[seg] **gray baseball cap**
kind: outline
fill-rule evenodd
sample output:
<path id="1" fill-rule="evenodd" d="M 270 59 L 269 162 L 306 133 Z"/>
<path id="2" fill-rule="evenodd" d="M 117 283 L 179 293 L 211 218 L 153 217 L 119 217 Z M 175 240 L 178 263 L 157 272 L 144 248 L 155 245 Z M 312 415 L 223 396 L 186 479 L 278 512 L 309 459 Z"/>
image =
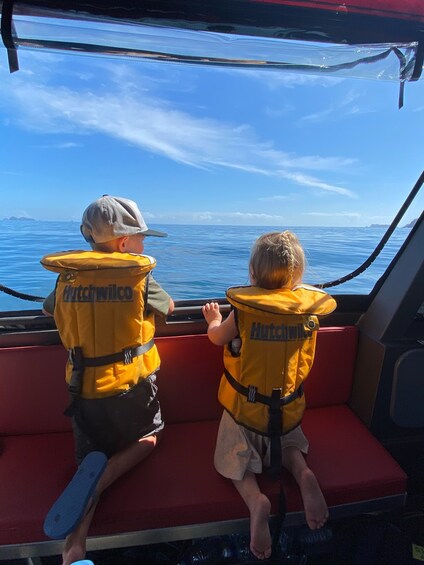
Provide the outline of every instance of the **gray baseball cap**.
<path id="1" fill-rule="evenodd" d="M 124 198 L 105 195 L 90 204 L 83 213 L 82 222 L 80 229 L 83 236 L 89 243 L 102 243 L 126 236 L 137 234 L 142 234 L 146 236 L 166 237 L 167 233 L 149 229 L 146 224 L 137 205 L 134 201 Z"/>

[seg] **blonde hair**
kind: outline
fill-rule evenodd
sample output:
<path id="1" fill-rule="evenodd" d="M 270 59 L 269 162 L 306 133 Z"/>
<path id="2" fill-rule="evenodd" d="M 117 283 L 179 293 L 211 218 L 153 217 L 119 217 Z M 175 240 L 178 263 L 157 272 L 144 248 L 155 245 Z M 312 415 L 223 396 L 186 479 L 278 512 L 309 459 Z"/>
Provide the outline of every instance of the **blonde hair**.
<path id="1" fill-rule="evenodd" d="M 305 257 L 303 249 L 298 239 L 295 234 L 289 231 L 282 232 L 272 232 L 264 234 L 257 239 L 253 247 L 249 265 L 251 278 L 253 283 L 258 286 L 266 289 L 291 288 L 301 282 L 305 266 Z"/>

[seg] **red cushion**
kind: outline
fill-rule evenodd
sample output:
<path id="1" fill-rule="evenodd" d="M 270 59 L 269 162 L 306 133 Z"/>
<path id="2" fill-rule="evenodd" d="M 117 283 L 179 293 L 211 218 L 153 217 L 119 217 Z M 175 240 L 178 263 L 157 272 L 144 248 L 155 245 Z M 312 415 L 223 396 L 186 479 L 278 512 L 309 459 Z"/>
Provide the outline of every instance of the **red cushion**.
<path id="1" fill-rule="evenodd" d="M 71 429 L 71 423 L 69 418 L 62 415 L 68 401 L 68 394 L 64 379 L 67 354 L 63 346 L 29 346 L 21 347 L 0 349 L 0 435 L 32 434 L 67 431 Z"/>
<path id="2" fill-rule="evenodd" d="M 158 374 L 159 395 L 165 420 L 170 423 L 191 422 L 218 418 L 221 410 L 217 400 L 217 392 L 223 369 L 222 348 L 211 344 L 207 336 L 203 335 L 181 336 L 158 338 L 156 342 L 161 356 L 162 366 Z M 322 328 L 318 333 L 316 354 L 314 364 L 310 374 L 305 383 L 305 393 L 308 407 L 315 407 L 346 403 L 349 399 L 351 390 L 355 364 L 358 334 L 357 328 L 353 326 Z M 191 402 L 183 401 L 187 393 Z"/>
<path id="3" fill-rule="evenodd" d="M 309 408 L 347 403 L 351 393 L 356 358 L 358 334 L 357 328 L 353 326 L 335 327 L 322 328 L 318 331 L 316 354 L 312 369 L 305 383 L 306 404 Z"/>
<path id="4" fill-rule="evenodd" d="M 3 451 L 0 457 L 0 544 L 18 543 L 45 540 L 42 528 L 45 515 L 56 498 L 63 488 L 71 478 L 75 469 L 72 434 L 68 432 L 62 433 L 26 436 L 3 437 Z"/>
<path id="5" fill-rule="evenodd" d="M 213 467 L 213 455 L 218 421 L 166 425 L 162 442 L 152 454 L 108 489 L 102 497 L 89 534 L 105 534 L 248 517 L 247 509 L 230 482 L 217 474 Z M 303 426 L 311 444 L 308 462 L 317 475 L 329 505 L 338 505 L 404 493 L 406 489 L 406 475 L 346 405 L 307 410 Z M 71 477 L 75 469 L 71 434 L 49 434 L 6 438 L 0 466 L 0 544 L 43 540 L 42 525 L 46 512 Z M 292 477 L 287 475 L 284 482 L 289 512 L 302 510 L 300 495 Z M 277 509 L 279 484 L 263 477 L 260 483 L 271 499 L 274 513 Z"/>
<path id="6" fill-rule="evenodd" d="M 64 377 L 67 354 L 63 347 L 59 346 L 35 346 L 0 349 L 0 435 L 31 434 L 67 431 L 71 429 L 70 420 L 62 415 L 69 400 Z M 156 341 L 162 360 L 162 366 L 158 374 L 159 394 L 164 416 L 168 423 L 193 422 L 219 418 L 221 409 L 217 400 L 217 392 L 223 366 L 222 359 L 222 348 L 211 344 L 206 335 L 159 337 Z M 357 329 L 353 327 L 338 328 L 324 328 L 319 331 L 316 358 L 310 375 L 305 384 L 306 397 L 309 408 L 347 402 L 351 389 L 356 351 Z"/>
<path id="7" fill-rule="evenodd" d="M 206 335 L 191 335 L 159 338 L 155 340 L 161 357 L 161 368 L 158 374 L 159 397 L 164 417 L 167 423 L 191 422 L 218 419 L 222 410 L 217 399 L 218 386 L 223 370 L 223 355 L 222 348 L 212 344 Z"/>
<path id="8" fill-rule="evenodd" d="M 353 412 L 349 407 L 340 405 L 322 408 L 310 409 L 306 411 L 302 427 L 310 442 L 310 451 L 307 458 L 308 463 L 316 473 L 329 505 L 336 505 L 405 493 L 407 485 L 407 476 L 402 469 Z"/>

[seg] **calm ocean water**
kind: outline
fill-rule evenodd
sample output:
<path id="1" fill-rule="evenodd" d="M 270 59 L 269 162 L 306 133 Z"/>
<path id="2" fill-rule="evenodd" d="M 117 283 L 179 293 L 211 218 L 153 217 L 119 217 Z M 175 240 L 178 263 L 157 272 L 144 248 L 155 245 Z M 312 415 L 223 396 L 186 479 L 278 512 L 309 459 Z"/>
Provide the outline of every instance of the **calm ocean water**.
<path id="1" fill-rule="evenodd" d="M 251 247 L 257 236 L 274 228 L 249 226 L 151 225 L 169 233 L 168 239 L 148 238 L 145 252 L 155 257 L 158 264 L 153 275 L 175 300 L 217 298 L 222 297 L 229 286 L 248 284 L 247 266 Z M 75 222 L 50 222 L 18 220 L 2 220 L 0 224 L 0 284 L 22 293 L 45 297 L 55 285 L 55 274 L 45 270 L 39 263 L 42 256 L 50 252 L 74 249 L 89 249 L 79 233 L 79 224 Z M 386 228 L 375 228 L 297 227 L 292 229 L 298 236 L 306 252 L 308 264 L 305 281 L 311 284 L 323 283 L 337 279 L 351 272 L 363 263 L 384 235 Z M 410 231 L 406 228 L 398 228 L 378 258 L 363 274 L 349 282 L 330 289 L 332 294 L 343 293 L 368 294 Z M 0 292 L 0 311 L 39 309 L 39 303 L 21 300 Z"/>

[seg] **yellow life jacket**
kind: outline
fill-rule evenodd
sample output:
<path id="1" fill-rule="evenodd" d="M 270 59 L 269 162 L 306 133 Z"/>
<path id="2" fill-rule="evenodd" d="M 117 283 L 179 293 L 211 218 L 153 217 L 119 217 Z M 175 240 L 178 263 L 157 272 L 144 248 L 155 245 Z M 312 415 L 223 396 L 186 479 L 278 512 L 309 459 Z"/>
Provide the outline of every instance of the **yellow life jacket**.
<path id="1" fill-rule="evenodd" d="M 63 344 L 70 353 L 70 359 L 67 364 L 66 377 L 71 393 L 87 398 L 98 398 L 118 394 L 136 385 L 138 381 L 154 373 L 160 367 L 160 358 L 153 340 L 155 331 L 154 314 L 146 314 L 146 305 L 148 274 L 156 265 L 155 259 L 149 256 L 123 253 L 104 253 L 92 251 L 69 251 L 47 255 L 40 262 L 46 269 L 59 273 L 56 287 L 54 317 Z"/>
<path id="2" fill-rule="evenodd" d="M 305 407 L 302 384 L 309 374 L 314 359 L 317 331 L 319 327 L 318 316 L 329 314 L 336 308 L 336 301 L 325 292 L 307 285 L 300 285 L 292 289 L 268 290 L 253 286 L 228 288 L 227 299 L 233 305 L 241 343 L 240 351 L 235 350 L 231 341 L 224 349 L 224 374 L 221 379 L 218 395 L 219 401 L 238 423 L 246 428 L 270 437 L 284 434 L 293 429 L 301 422 Z"/>

